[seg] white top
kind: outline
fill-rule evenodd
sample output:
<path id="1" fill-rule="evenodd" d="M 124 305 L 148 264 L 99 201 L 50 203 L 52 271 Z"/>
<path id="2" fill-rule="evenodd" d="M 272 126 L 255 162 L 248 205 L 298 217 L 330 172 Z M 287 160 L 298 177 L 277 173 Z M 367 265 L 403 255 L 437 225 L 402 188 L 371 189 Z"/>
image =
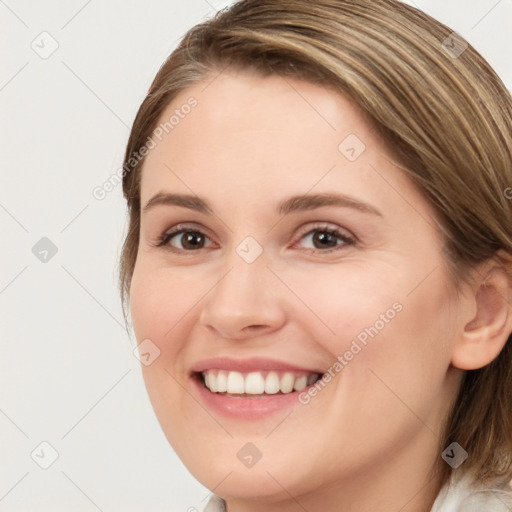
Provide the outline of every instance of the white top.
<path id="1" fill-rule="evenodd" d="M 487 488 L 475 485 L 469 476 L 463 474 L 456 478 L 452 478 L 441 490 L 437 498 L 432 507 L 431 512 L 510 512 L 512 509 L 512 488 L 508 484 L 497 485 L 493 487 Z"/>
<path id="2" fill-rule="evenodd" d="M 205 508 L 203 512 L 226 512 L 225 501 L 219 497 L 215 495 L 212 495 Z"/>
<path id="3" fill-rule="evenodd" d="M 489 488 L 482 488 L 477 487 L 471 483 L 471 479 L 467 476 L 462 476 L 457 479 L 453 479 L 446 484 L 441 490 L 433 505 L 431 512 L 510 512 L 512 509 L 512 488 L 506 485 Z M 212 495 L 203 512 L 226 512 L 225 501 L 216 495 Z"/>

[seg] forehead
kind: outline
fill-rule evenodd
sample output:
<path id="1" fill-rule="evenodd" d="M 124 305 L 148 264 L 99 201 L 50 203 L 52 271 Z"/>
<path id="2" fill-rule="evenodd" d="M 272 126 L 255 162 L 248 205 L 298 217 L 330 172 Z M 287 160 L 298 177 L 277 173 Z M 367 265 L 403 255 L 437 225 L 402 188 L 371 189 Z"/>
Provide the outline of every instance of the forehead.
<path id="1" fill-rule="evenodd" d="M 180 92 L 164 110 L 152 135 L 155 145 L 147 156 L 143 167 L 141 201 L 144 206 L 149 198 L 163 189 L 204 196 L 213 195 L 233 204 L 248 202 L 278 202 L 285 190 L 295 194 L 303 194 L 314 188 L 316 193 L 338 190 L 348 194 L 363 193 L 371 197 L 373 193 L 387 188 L 389 201 L 397 200 L 381 176 L 382 172 L 413 194 L 416 201 L 422 199 L 405 175 L 390 162 L 391 154 L 357 107 L 339 93 L 325 87 L 278 75 L 263 77 L 251 73 L 226 70 L 219 75 L 212 75 Z"/>
<path id="2" fill-rule="evenodd" d="M 221 154 L 240 157 L 244 155 L 264 159 L 270 152 L 276 162 L 285 149 L 293 149 L 295 154 L 302 145 L 336 155 L 342 137 L 351 133 L 357 134 L 369 144 L 369 128 L 355 107 L 346 99 L 325 87 L 275 75 L 264 77 L 248 72 L 226 70 L 219 75 L 212 75 L 180 92 L 163 111 L 151 136 L 157 145 L 146 157 L 146 167 L 163 160 L 172 153 L 174 158 L 201 156 L 208 152 L 211 157 L 217 157 Z M 371 141 L 372 146 L 378 143 L 376 139 Z M 286 154 L 288 160 L 293 154 Z M 320 154 L 311 154 L 318 158 Z"/>
<path id="3" fill-rule="evenodd" d="M 174 117 L 171 130 L 176 139 L 191 123 L 186 120 L 192 118 L 211 129 L 208 134 L 212 139 L 217 132 L 222 136 L 235 135 L 242 130 L 255 133 L 261 131 L 267 132 L 269 142 L 273 140 L 273 132 L 288 133 L 291 137 L 306 133 L 311 141 L 331 135 L 335 140 L 348 129 L 368 139 L 371 128 L 363 117 L 362 112 L 348 99 L 331 88 L 279 75 L 261 76 L 253 72 L 229 70 L 225 70 L 218 75 L 210 75 L 179 93 L 162 112 L 158 124 L 164 127 L 165 123 Z M 372 145 L 379 144 L 381 150 L 385 150 L 384 146 L 377 138 L 372 136 Z M 197 105 L 190 110 L 186 105 L 194 101 Z M 178 120 L 175 114 L 181 114 L 181 110 L 185 112 Z"/>

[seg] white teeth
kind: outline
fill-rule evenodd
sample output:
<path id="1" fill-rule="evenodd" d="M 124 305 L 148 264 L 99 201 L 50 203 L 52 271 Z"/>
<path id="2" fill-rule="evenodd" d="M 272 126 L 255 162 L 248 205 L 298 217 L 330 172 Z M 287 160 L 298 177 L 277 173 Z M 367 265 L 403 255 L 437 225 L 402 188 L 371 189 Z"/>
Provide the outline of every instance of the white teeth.
<path id="1" fill-rule="evenodd" d="M 210 373 L 208 376 L 208 386 L 211 392 L 218 392 L 217 380 L 217 376 L 214 376 L 216 375 Z"/>
<path id="2" fill-rule="evenodd" d="M 217 375 L 217 392 L 226 392 L 227 390 L 227 372 L 223 371 L 219 371 Z"/>
<path id="3" fill-rule="evenodd" d="M 262 394 L 265 390 L 265 381 L 261 373 L 257 372 L 252 372 L 247 375 L 245 379 L 245 393 L 250 394 Z"/>
<path id="4" fill-rule="evenodd" d="M 235 394 L 250 394 L 255 395 L 266 394 L 289 393 L 293 391 L 299 391 L 314 383 L 318 378 L 318 374 L 295 374 L 291 372 L 285 372 L 281 376 L 275 371 L 270 371 L 265 375 L 261 372 L 256 371 L 245 374 L 235 371 L 213 370 L 203 372 L 205 386 L 212 392 Z"/>
<path id="5" fill-rule="evenodd" d="M 307 376 L 304 375 L 296 379 L 294 385 L 294 390 L 299 391 L 307 387 Z"/>
<path id="6" fill-rule="evenodd" d="M 295 378 L 292 374 L 287 372 L 281 377 L 280 384 L 281 391 L 284 393 L 288 393 L 292 391 L 294 386 Z M 311 377 L 316 378 L 314 375 Z"/>
<path id="7" fill-rule="evenodd" d="M 279 392 L 280 388 L 280 382 L 278 374 L 275 372 L 269 372 L 265 380 L 265 393 L 268 394 L 275 394 Z"/>
<path id="8" fill-rule="evenodd" d="M 244 378 L 242 374 L 238 372 L 232 372 L 232 371 L 228 373 L 227 384 L 227 391 L 230 393 L 243 394 L 245 391 L 245 387 Z"/>

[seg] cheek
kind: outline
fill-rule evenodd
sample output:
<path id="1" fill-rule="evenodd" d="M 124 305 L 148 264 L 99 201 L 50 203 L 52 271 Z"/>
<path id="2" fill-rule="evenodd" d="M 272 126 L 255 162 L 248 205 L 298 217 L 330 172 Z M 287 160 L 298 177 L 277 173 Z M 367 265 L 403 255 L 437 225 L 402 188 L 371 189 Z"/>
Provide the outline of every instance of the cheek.
<path id="1" fill-rule="evenodd" d="M 175 333 L 183 330 L 183 325 L 187 324 L 187 315 L 192 313 L 191 309 L 199 300 L 204 292 L 198 282 L 186 281 L 164 268 L 154 268 L 141 262 L 135 269 L 130 290 L 130 306 L 134 329 L 138 342 L 145 338 L 151 338 L 163 351 L 179 349 L 179 345 L 175 343 L 164 343 L 164 341 L 175 337 Z"/>
<path id="2" fill-rule="evenodd" d="M 287 281 L 300 301 L 293 301 L 294 309 L 290 314 L 294 322 L 300 322 L 303 330 L 312 334 L 315 341 L 335 359 L 351 349 L 359 354 L 363 354 L 353 342 L 359 344 L 361 348 L 367 347 L 372 339 L 381 336 L 400 315 L 402 310 L 400 288 L 395 279 L 389 278 L 390 273 L 377 268 L 373 269 L 356 262 L 346 263 L 336 268 L 332 266 L 322 268 L 318 267 L 311 273 L 303 272 L 287 276 Z M 307 310 L 301 303 L 306 304 Z"/>
<path id="3" fill-rule="evenodd" d="M 130 305 L 134 332 L 138 343 L 148 339 L 158 347 L 159 355 L 150 365 L 141 364 L 142 372 L 148 396 L 156 415 L 169 442 L 182 458 L 181 445 L 187 446 L 186 438 L 190 435 L 186 425 L 201 423 L 200 428 L 206 431 L 209 425 L 201 410 L 195 410 L 185 407 L 186 397 L 182 387 L 187 377 L 185 370 L 176 364 L 186 349 L 187 334 L 193 329 L 191 308 L 196 304 L 204 293 L 197 284 L 187 283 L 171 275 L 168 269 L 151 267 L 141 260 L 135 269 L 130 290 Z"/>
<path id="4" fill-rule="evenodd" d="M 324 300 L 326 318 L 329 316 L 337 335 L 323 337 L 324 346 L 332 354 L 334 378 L 307 407 L 311 408 L 312 414 L 323 418 L 326 433 L 322 438 L 337 439 L 337 432 L 344 432 L 340 440 L 331 442 L 332 460 L 327 456 L 328 462 L 334 466 L 339 464 L 335 454 L 343 450 L 345 459 L 356 464 L 364 460 L 370 463 L 379 452 L 383 456 L 390 450 L 421 432 L 431 441 L 436 441 L 430 430 L 436 431 L 444 418 L 452 396 L 445 379 L 450 360 L 450 338 L 454 336 L 455 330 L 451 313 L 453 305 L 440 276 L 436 276 L 412 293 L 405 280 L 390 279 L 388 283 L 362 278 L 352 294 L 338 293 L 331 296 L 337 300 L 336 308 Z M 324 393 L 329 396 L 331 405 L 326 413 Z M 345 441 L 347 438 L 355 441 L 349 447 Z M 337 357 L 342 356 L 342 362 L 335 366 Z M 357 441 L 365 442 L 364 450 Z"/>
<path id="5" fill-rule="evenodd" d="M 141 261 L 135 269 L 130 290 L 130 305 L 133 328 L 138 344 L 149 339 L 157 348 L 158 355 L 150 365 L 141 365 L 142 371 L 149 397 L 160 420 L 164 411 L 178 410 L 180 403 L 180 384 L 187 377 L 184 369 L 178 368 L 174 363 L 180 360 L 180 355 L 186 348 L 187 333 L 192 329 L 191 320 L 191 309 L 198 301 L 201 295 L 197 285 L 187 285 L 178 279 L 171 278 L 167 269 L 152 268 Z"/>
<path id="6" fill-rule="evenodd" d="M 400 305 L 390 314 L 388 323 L 374 321 L 372 329 L 365 328 L 363 332 L 368 335 L 365 345 L 354 360 L 357 364 L 351 363 L 350 386 L 355 403 L 363 404 L 367 421 L 371 422 L 374 417 L 387 418 L 390 436 L 392 430 L 400 425 L 409 425 L 411 430 L 418 426 L 418 417 L 433 427 L 439 423 L 446 411 L 445 405 L 450 401 L 450 390 L 446 386 L 446 376 L 450 363 L 450 352 L 451 342 L 456 334 L 456 327 L 452 313 L 454 305 L 446 288 L 444 278 L 440 274 L 411 292 L 409 285 L 396 290 L 396 303 Z M 394 425 L 392 418 L 398 421 Z"/>
<path id="7" fill-rule="evenodd" d="M 457 335 L 454 320 L 454 304 L 446 285 L 447 277 L 439 271 L 433 274 L 413 291 L 410 283 L 420 282 L 417 276 L 387 272 L 382 269 L 378 272 L 356 272 L 352 266 L 349 273 L 340 269 L 340 275 L 329 280 L 321 276 L 297 286 L 305 302 L 316 305 L 313 309 L 319 318 L 311 320 L 311 314 L 301 322 L 305 330 L 314 323 L 315 340 L 330 356 L 332 373 L 339 375 L 340 403 L 352 402 L 351 406 L 368 410 L 368 422 L 375 413 L 375 408 L 381 409 L 384 416 L 390 411 L 404 409 L 403 401 L 427 415 L 433 403 L 442 392 L 450 359 L 451 340 Z"/>

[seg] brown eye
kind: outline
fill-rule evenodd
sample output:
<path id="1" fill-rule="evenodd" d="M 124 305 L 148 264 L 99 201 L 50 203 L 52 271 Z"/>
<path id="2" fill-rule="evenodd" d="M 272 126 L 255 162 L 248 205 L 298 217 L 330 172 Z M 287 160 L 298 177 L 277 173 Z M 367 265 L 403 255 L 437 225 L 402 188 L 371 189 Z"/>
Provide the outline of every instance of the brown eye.
<path id="1" fill-rule="evenodd" d="M 356 242 L 354 238 L 343 231 L 324 226 L 318 226 L 313 229 L 311 229 L 299 239 L 303 240 L 309 239 L 314 246 L 306 249 L 316 252 L 329 252 L 339 247 L 341 248 L 348 245 L 352 245 Z"/>
<path id="2" fill-rule="evenodd" d="M 316 253 L 325 253 L 343 249 L 346 246 L 356 244 L 356 239 L 344 230 L 323 225 L 310 227 L 309 231 L 304 231 L 298 240 L 309 240 L 313 247 L 305 247 L 306 250 Z M 164 233 L 158 238 L 156 245 L 174 252 L 191 253 L 211 246 L 211 242 L 208 236 L 200 230 L 178 225 L 171 230 Z"/>
<path id="3" fill-rule="evenodd" d="M 201 248 L 204 244 L 205 240 L 204 236 L 200 233 L 196 232 L 184 232 L 180 238 L 180 241 L 184 249 L 193 249 Z"/>
<path id="4" fill-rule="evenodd" d="M 188 229 L 177 229 L 175 230 L 164 234 L 158 244 L 158 246 L 170 246 L 176 250 L 193 251 L 201 249 L 205 247 L 206 240 L 209 238 L 203 233 L 201 231 Z"/>
<path id="5" fill-rule="evenodd" d="M 337 236 L 329 232 L 325 231 L 315 231 L 312 237 L 312 242 L 321 248 L 329 248 L 337 246 L 338 244 Z"/>

